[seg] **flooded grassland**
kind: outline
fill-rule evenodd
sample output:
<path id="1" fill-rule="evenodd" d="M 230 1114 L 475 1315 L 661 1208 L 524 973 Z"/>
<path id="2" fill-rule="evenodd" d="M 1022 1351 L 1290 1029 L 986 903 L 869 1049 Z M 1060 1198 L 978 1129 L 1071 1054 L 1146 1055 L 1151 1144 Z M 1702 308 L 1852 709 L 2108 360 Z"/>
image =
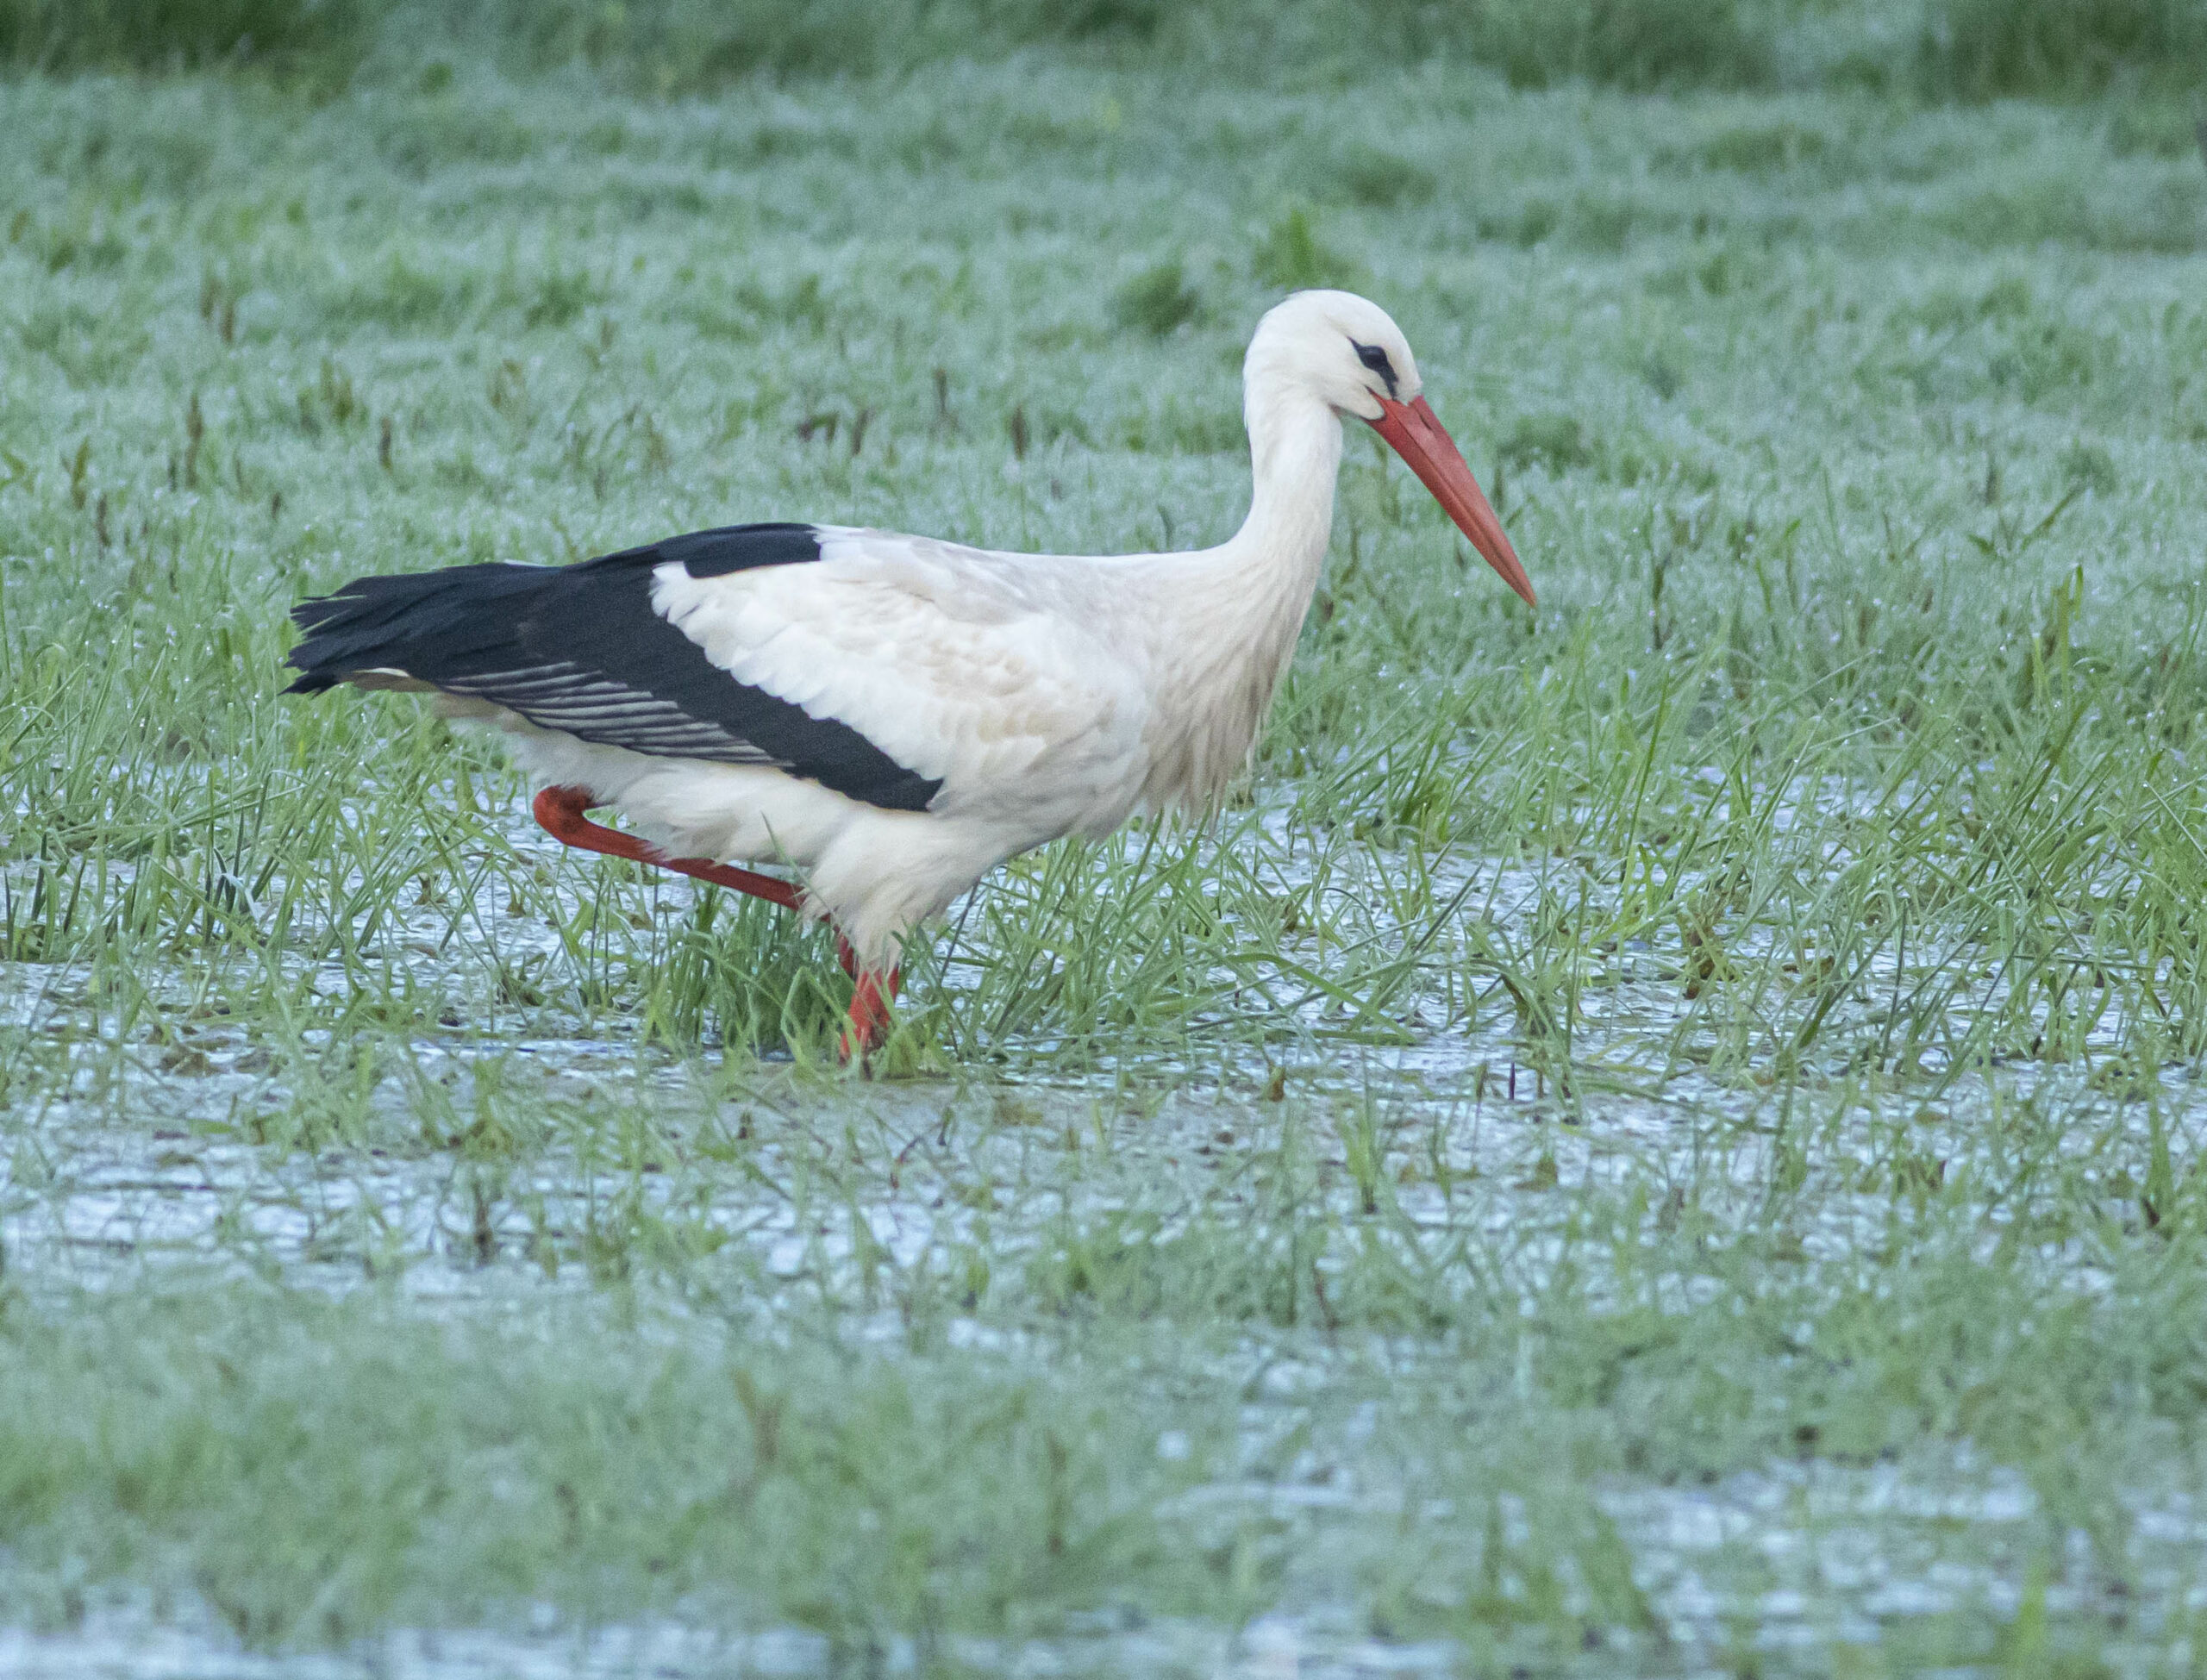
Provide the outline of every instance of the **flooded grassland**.
<path id="1" fill-rule="evenodd" d="M 654 103 L 470 67 L 308 103 L 223 78 L 5 85 L 0 473 L 0 1667 L 32 1674 L 1814 1672 L 1935 1666 L 2159 1672 L 2197 1661 L 2207 1370 L 2198 648 L 2207 518 L 2207 172 L 2096 107 L 1926 111 L 1835 95 L 1637 100 L 1441 72 L 1284 94 L 1151 82 L 1044 61 Z M 1016 860 L 915 949 L 897 1036 L 864 1079 L 832 1065 L 839 980 L 821 936 L 678 879 L 560 852 L 493 752 L 390 696 L 278 702 L 289 603 L 363 571 L 495 559 L 560 561 L 715 522 L 812 516 L 1075 553 L 1216 540 L 1242 511 L 1238 353 L 1267 299 L 1316 281 L 1356 284 L 1394 311 L 1541 590 L 1537 619 L 1492 581 L 1377 446 L 1350 439 L 1331 565 L 1247 790 L 1216 818 Z"/>

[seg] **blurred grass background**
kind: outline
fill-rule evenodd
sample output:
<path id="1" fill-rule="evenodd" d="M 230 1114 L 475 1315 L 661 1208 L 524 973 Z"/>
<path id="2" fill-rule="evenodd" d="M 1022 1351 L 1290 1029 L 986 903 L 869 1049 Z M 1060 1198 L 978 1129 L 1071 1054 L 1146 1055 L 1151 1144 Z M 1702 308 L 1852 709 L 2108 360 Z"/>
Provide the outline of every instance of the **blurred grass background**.
<path id="1" fill-rule="evenodd" d="M 2192 90 L 2207 72 L 2207 0 L 1912 0 L 1854 6 L 1830 0 L 475 0 L 447 7 L 409 0 L 0 0 L 0 59 L 19 69 L 168 71 L 236 64 L 337 84 L 435 44 L 488 49 L 520 73 L 585 64 L 633 92 L 691 93 L 752 74 L 803 78 L 913 70 L 952 57 L 997 59 L 1041 46 L 1117 63 L 1189 67 L 1236 78 L 1341 78 L 1391 64 L 1469 62 L 1502 70 L 1516 86 L 1541 87 L 1574 78 L 1618 87 L 1761 88 L 1860 85 L 1939 101 L 2088 95 L 2125 84 Z"/>

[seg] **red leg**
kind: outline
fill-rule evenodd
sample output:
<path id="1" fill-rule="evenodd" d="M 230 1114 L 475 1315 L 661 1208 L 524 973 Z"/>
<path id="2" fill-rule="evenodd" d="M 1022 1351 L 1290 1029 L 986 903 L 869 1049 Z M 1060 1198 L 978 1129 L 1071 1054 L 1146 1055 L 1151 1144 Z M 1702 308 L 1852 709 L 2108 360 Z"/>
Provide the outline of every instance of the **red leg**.
<path id="1" fill-rule="evenodd" d="M 792 884 L 750 870 L 701 859 L 670 858 L 636 839 L 588 821 L 585 815 L 594 800 L 588 790 L 572 786 L 554 786 L 538 793 L 532 809 L 540 825 L 566 845 L 669 869 L 793 909 L 800 908 L 800 892 Z M 888 1033 L 889 1009 L 873 975 L 859 968 L 853 949 L 838 931 L 839 960 L 855 984 L 846 1027 L 839 1040 L 840 1057 L 847 1062 L 878 1046 Z M 885 982 L 889 998 L 895 997 L 899 974 L 892 969 Z"/>
<path id="2" fill-rule="evenodd" d="M 854 990 L 840 1046 L 842 1059 L 847 1062 L 855 1056 L 862 1056 L 878 1047 L 885 1038 L 891 1023 L 889 1003 L 897 994 L 901 972 L 892 967 L 883 982 L 871 971 L 860 969 L 847 941 L 839 937 L 839 953 L 844 967 L 854 982 Z"/>
<path id="3" fill-rule="evenodd" d="M 556 786 L 541 790 L 534 803 L 533 812 L 540 825 L 566 845 L 670 869 L 791 909 L 799 907 L 799 892 L 793 884 L 753 871 L 700 859 L 669 858 L 641 840 L 587 821 L 585 813 L 594 801 L 586 790 L 570 786 Z"/>

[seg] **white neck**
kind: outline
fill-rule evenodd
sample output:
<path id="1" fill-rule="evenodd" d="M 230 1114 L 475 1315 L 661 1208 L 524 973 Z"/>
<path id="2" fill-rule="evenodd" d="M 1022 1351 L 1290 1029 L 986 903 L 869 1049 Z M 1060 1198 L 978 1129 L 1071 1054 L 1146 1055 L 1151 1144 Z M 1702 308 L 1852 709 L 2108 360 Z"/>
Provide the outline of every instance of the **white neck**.
<path id="1" fill-rule="evenodd" d="M 1162 559 L 1170 570 L 1166 640 L 1157 647 L 1157 716 L 1175 721 L 1154 725 L 1145 803 L 1200 807 L 1214 800 L 1244 765 L 1308 611 L 1329 542 L 1342 440 L 1340 419 L 1324 402 L 1304 390 L 1253 376 L 1248 382 L 1244 409 L 1251 439 L 1253 490 L 1250 509 L 1238 533 L 1216 549 Z"/>
<path id="2" fill-rule="evenodd" d="M 1244 409 L 1251 441 L 1253 491 L 1250 510 L 1240 531 L 1223 548 L 1243 552 L 1258 568 L 1279 572 L 1284 588 L 1291 576 L 1302 584 L 1305 595 L 1314 584 L 1329 541 L 1342 440 L 1340 419 L 1325 403 L 1303 392 L 1266 391 L 1254 384 Z"/>

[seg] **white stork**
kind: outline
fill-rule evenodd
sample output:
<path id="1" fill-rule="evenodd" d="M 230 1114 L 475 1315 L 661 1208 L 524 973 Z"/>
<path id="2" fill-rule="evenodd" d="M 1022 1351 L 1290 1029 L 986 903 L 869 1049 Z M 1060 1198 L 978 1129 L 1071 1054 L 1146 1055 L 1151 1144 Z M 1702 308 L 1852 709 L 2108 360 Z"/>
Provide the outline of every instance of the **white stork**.
<path id="1" fill-rule="evenodd" d="M 337 685 L 435 692 L 446 715 L 495 727 L 544 785 L 535 818 L 564 843 L 667 866 L 833 921 L 855 988 L 841 1050 L 862 1055 L 885 1033 L 903 937 L 1010 856 L 1069 834 L 1104 836 L 1139 810 L 1208 807 L 1242 767 L 1294 647 L 1328 547 L 1345 415 L 1368 422 L 1404 459 L 1479 553 L 1529 605 L 1534 591 L 1493 510 L 1429 404 L 1404 335 L 1375 303 L 1339 290 L 1295 293 L 1264 315 L 1244 359 L 1244 403 L 1254 484 L 1247 520 L 1224 544 L 1198 552 L 1092 557 L 1011 554 L 868 528 L 760 523 L 698 532 L 564 567 L 496 563 L 362 579 L 296 608 L 295 693 Z M 591 806 L 617 807 L 651 844 L 587 821 Z M 727 866 L 736 860 L 788 868 L 794 881 Z"/>

